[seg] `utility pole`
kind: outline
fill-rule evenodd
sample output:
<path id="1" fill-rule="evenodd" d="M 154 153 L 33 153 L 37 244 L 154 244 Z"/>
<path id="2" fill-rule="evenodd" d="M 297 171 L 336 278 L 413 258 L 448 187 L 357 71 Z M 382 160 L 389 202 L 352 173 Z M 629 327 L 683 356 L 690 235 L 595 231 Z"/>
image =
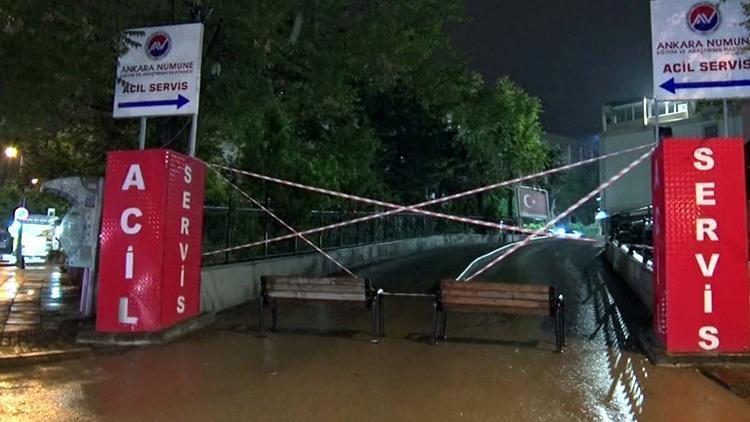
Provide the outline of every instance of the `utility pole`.
<path id="1" fill-rule="evenodd" d="M 25 269 L 25 261 L 23 253 L 23 231 L 24 221 L 19 219 L 18 237 L 16 251 L 16 267 L 20 269 Z M 26 208 L 25 190 L 22 194 L 21 208 Z"/>

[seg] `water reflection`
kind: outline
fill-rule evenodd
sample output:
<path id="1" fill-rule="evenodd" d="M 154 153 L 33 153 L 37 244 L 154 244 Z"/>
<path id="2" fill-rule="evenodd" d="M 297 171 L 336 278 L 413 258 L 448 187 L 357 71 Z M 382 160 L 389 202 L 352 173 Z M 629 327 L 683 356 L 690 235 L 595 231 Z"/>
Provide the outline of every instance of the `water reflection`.
<path id="1" fill-rule="evenodd" d="M 621 311 L 604 281 L 600 271 L 589 271 L 586 278 L 587 282 L 588 297 L 586 301 L 592 300 L 593 315 L 596 325 L 588 337 L 592 340 L 603 339 L 606 346 L 603 358 L 607 367 L 602 367 L 598 376 L 603 385 L 608 382 L 608 389 L 605 400 L 617 415 L 608 415 L 618 420 L 638 420 L 643 412 L 645 400 L 643 381 L 649 376 L 641 357 L 631 357 L 630 343 L 634 340 Z"/>
<path id="2" fill-rule="evenodd" d="M 3 287 L 3 291 L 8 294 L 12 295 L 16 294 L 19 286 L 17 282 L 15 277 L 11 277 L 7 279 L 7 281 L 2 285 Z"/>

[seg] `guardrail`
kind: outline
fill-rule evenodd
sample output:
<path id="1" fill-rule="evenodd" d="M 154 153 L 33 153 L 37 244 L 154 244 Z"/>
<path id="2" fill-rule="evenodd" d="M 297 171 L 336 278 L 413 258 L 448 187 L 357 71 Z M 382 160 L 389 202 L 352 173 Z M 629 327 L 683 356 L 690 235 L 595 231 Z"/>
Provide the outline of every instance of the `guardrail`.
<path id="1" fill-rule="evenodd" d="M 486 234 L 489 230 L 460 223 L 437 219 L 414 213 L 399 213 L 310 235 L 309 239 L 325 250 L 329 250 L 410 238 L 431 236 L 438 234 Z M 260 208 L 216 206 L 204 206 L 203 252 L 209 252 L 277 237 L 290 233 Z M 312 247 L 298 238 L 285 240 L 213 255 L 204 256 L 203 265 L 209 266 L 315 252 Z M 377 212 L 348 211 L 316 210 L 291 216 L 282 214 L 280 216 L 297 230 L 304 230 L 328 225 L 374 214 Z"/>
<path id="2" fill-rule="evenodd" d="M 653 271 L 653 261 L 652 228 L 653 222 L 652 207 L 649 206 L 626 213 L 620 213 L 610 216 L 606 221 L 605 228 L 608 240 L 616 247 L 619 248 L 639 262 L 649 271 Z"/>

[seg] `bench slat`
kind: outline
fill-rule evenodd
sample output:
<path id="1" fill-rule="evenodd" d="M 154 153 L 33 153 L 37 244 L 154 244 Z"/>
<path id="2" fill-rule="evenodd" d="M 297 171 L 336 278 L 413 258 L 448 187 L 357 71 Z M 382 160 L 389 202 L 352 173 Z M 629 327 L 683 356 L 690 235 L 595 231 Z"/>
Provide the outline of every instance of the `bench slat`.
<path id="1" fill-rule="evenodd" d="M 549 285 L 524 284 L 492 282 L 459 282 L 452 280 L 443 280 L 441 283 L 441 289 L 444 290 L 459 289 L 463 290 L 512 291 L 535 293 L 549 293 Z"/>
<path id="2" fill-rule="evenodd" d="M 304 292 L 282 291 L 268 291 L 268 296 L 273 299 L 288 299 L 311 300 L 341 301 L 362 302 L 366 302 L 366 296 L 362 294 L 345 293 L 341 294 L 330 292 Z"/>
<path id="3" fill-rule="evenodd" d="M 443 295 L 442 302 L 445 304 L 475 306 L 492 306 L 514 308 L 549 309 L 549 302 L 545 302 L 520 300 L 496 299 L 490 298 Z"/>
<path id="4" fill-rule="evenodd" d="M 300 292 L 327 292 L 340 293 L 365 294 L 365 289 L 363 283 L 358 286 L 340 285 L 308 285 L 296 284 L 274 283 L 266 286 L 268 292 L 279 292 L 283 291 Z"/>
<path id="5" fill-rule="evenodd" d="M 487 306 L 470 306 L 460 305 L 458 306 L 449 304 L 444 306 L 445 309 L 450 311 L 480 313 L 513 314 L 541 316 L 546 316 L 550 313 L 548 309 L 524 308 Z"/>
<path id="6" fill-rule="evenodd" d="M 268 285 L 272 285 L 276 283 L 307 285 L 355 285 L 364 286 L 364 280 L 348 277 L 350 278 L 335 278 L 331 277 L 325 278 L 290 277 L 271 276 L 263 276 L 261 280 Z"/>
<path id="7" fill-rule="evenodd" d="M 476 297 L 494 299 L 522 300 L 543 302 L 547 304 L 549 303 L 549 293 L 532 293 L 524 292 L 502 291 L 482 291 L 458 289 L 449 289 L 443 291 L 443 296 L 462 297 Z"/>

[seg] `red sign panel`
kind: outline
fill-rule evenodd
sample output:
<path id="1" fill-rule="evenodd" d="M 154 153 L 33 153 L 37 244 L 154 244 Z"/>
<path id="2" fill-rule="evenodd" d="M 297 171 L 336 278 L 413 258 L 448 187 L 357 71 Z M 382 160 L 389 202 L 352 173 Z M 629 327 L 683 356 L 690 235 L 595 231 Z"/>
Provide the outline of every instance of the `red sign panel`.
<path id="1" fill-rule="evenodd" d="M 750 290 L 748 285 L 746 207 L 745 197 L 743 141 L 739 139 L 666 139 L 659 146 L 653 159 L 654 255 L 655 330 L 670 353 L 743 352 L 750 350 Z"/>
<path id="2" fill-rule="evenodd" d="M 168 150 L 148 150 L 144 151 L 116 151 L 108 154 L 100 241 L 99 284 L 97 300 L 97 332 L 148 332 L 157 331 L 197 314 L 199 310 L 202 223 L 205 169 L 202 162 Z"/>

